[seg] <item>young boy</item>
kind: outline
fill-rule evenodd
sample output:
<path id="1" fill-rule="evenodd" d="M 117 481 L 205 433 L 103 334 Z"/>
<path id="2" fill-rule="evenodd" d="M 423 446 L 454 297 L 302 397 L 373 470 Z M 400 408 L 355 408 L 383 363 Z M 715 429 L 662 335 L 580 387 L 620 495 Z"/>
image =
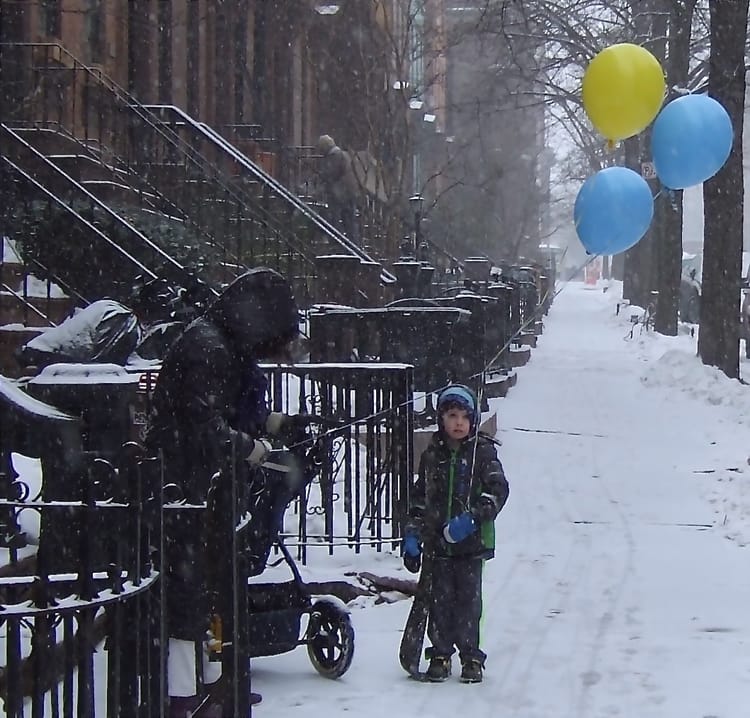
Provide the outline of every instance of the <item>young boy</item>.
<path id="1" fill-rule="evenodd" d="M 464 385 L 451 385 L 440 394 L 437 405 L 438 429 L 421 457 L 418 478 L 413 487 L 402 549 L 405 568 L 414 573 L 420 570 L 422 547 L 433 555 L 429 622 L 427 633 L 432 645 L 425 653 L 430 661 L 426 677 L 433 682 L 444 682 L 451 673 L 451 657 L 457 647 L 462 666 L 461 682 L 480 683 L 486 655 L 479 649 L 479 625 L 482 608 L 482 562 L 494 555 L 494 519 L 507 500 L 509 487 L 492 441 L 477 434 L 479 419 L 478 403 L 474 393 Z"/>

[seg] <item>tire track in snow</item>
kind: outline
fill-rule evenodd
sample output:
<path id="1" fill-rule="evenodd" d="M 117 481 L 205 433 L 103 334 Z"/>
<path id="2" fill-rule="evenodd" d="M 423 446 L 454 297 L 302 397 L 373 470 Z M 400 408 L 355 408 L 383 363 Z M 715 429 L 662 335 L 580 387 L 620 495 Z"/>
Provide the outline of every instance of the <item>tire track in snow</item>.
<path id="1" fill-rule="evenodd" d="M 614 497 L 604 473 L 600 472 L 599 453 L 596 446 L 592 446 L 591 459 L 595 474 L 598 478 L 596 485 L 619 524 L 619 535 L 625 538 L 626 554 L 616 581 L 607 580 L 606 599 L 605 609 L 601 612 L 596 624 L 596 632 L 587 663 L 587 670 L 582 673 L 577 704 L 569 712 L 570 718 L 585 718 L 590 712 L 591 688 L 599 682 L 603 668 L 600 664 L 603 650 L 608 639 L 625 586 L 633 572 L 634 564 L 635 542 L 628 517 L 623 510 L 620 501 Z M 597 401 L 593 405 L 598 423 L 603 426 L 606 419 Z M 610 557 L 614 558 L 619 552 L 610 551 Z"/>
<path id="2" fill-rule="evenodd" d="M 558 627 L 555 617 L 566 613 L 582 574 L 589 568 L 587 551 L 588 537 L 573 529 L 574 524 L 560 487 L 562 482 L 553 477 L 547 478 L 544 488 L 549 504 L 557 508 L 558 513 L 551 521 L 565 527 L 568 550 L 561 566 L 557 560 L 553 568 L 553 574 L 547 578 L 551 585 L 541 598 L 538 610 L 528 618 L 525 631 L 527 637 L 518 653 L 508 664 L 498 683 L 496 693 L 501 702 L 507 701 L 511 716 L 517 716 L 521 710 L 533 709 L 529 686 L 532 673 L 537 666 L 540 655 L 550 636 Z M 522 590 L 511 593 L 523 595 L 523 587 L 535 586 L 535 582 L 524 579 L 521 584 Z M 504 700 L 501 693 L 509 685 L 513 686 Z M 513 672 L 521 662 L 524 664 L 519 675 Z M 500 598 L 501 591 L 496 591 L 494 597 Z"/>

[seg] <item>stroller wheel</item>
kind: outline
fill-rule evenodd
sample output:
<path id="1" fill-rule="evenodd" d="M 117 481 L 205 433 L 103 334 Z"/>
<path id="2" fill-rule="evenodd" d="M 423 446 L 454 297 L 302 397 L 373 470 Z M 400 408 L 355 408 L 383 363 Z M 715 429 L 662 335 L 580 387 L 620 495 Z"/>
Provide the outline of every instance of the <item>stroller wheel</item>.
<path id="1" fill-rule="evenodd" d="M 348 613 L 330 601 L 323 600 L 315 602 L 310 611 L 310 618 L 306 638 L 309 657 L 316 670 L 325 677 L 335 679 L 343 675 L 351 665 L 354 651 L 354 631 Z"/>

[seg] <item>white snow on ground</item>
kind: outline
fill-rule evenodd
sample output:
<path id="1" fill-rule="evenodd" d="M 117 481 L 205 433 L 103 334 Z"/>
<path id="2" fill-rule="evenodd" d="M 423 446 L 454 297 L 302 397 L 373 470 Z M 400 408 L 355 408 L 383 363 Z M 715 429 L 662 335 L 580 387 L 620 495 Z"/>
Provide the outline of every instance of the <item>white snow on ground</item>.
<path id="1" fill-rule="evenodd" d="M 750 532 L 749 443 L 750 389 L 701 364 L 695 356 L 695 339 L 686 333 L 671 339 L 635 328 L 631 339 L 630 307 L 615 313 L 619 288 L 616 284 L 606 293 L 570 283 L 556 299 L 529 365 L 518 370 L 518 383 L 506 398 L 492 401 L 499 414 L 501 454 L 512 488 L 509 503 L 497 521 L 499 550 L 485 574 L 483 646 L 489 655 L 484 684 L 419 684 L 406 679 L 397 662 L 397 648 L 410 602 L 377 605 L 362 599 L 352 609 L 357 649 L 351 670 L 337 682 L 316 675 L 303 649 L 253 661 L 253 685 L 265 698 L 254 713 L 265 716 L 447 716 L 465 715 L 528 718 L 747 718 L 750 689 L 750 572 L 748 568 Z M 406 577 L 397 557 L 390 554 L 356 556 L 338 548 L 333 559 L 321 548 L 304 575 L 329 579 L 361 569 Z"/>
<path id="2" fill-rule="evenodd" d="M 510 502 L 497 520 L 499 551 L 485 571 L 483 646 L 489 656 L 483 685 L 462 685 L 455 677 L 443 685 L 410 682 L 398 665 L 397 650 L 410 601 L 376 605 L 370 597 L 350 605 L 356 633 L 356 652 L 351 670 L 336 682 L 317 675 L 303 649 L 253 660 L 253 688 L 265 696 L 253 715 L 275 718 L 356 715 L 360 718 L 491 716 L 517 718 L 747 718 L 750 689 L 750 546 L 749 388 L 700 363 L 695 354 L 695 339 L 685 330 L 672 339 L 631 327 L 630 317 L 640 310 L 622 306 L 617 314 L 618 284 L 606 292 L 571 283 L 557 296 L 529 365 L 518 369 L 518 382 L 505 399 L 490 400 L 497 412 L 502 459 L 511 484 Z M 409 578 L 396 554 L 367 551 L 359 555 L 338 546 L 332 558 L 323 547 L 312 547 L 310 565 L 302 570 L 309 580 L 331 580 L 357 570 Z M 282 577 L 281 567 L 263 575 Z M 103 663 L 97 663 L 98 679 L 103 679 Z"/>

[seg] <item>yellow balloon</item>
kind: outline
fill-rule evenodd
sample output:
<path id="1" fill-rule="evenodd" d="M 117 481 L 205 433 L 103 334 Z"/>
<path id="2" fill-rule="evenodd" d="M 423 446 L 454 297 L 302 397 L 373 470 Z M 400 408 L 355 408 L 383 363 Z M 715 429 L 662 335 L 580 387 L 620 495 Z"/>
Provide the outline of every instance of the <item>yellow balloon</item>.
<path id="1" fill-rule="evenodd" d="M 660 111 L 665 95 L 665 81 L 663 71 L 657 59 L 646 49 L 630 43 L 623 43 L 608 47 L 597 54 L 590 63 L 584 75 L 582 92 L 584 108 L 596 129 L 609 140 L 616 141 L 635 135 L 647 127 Z"/>

